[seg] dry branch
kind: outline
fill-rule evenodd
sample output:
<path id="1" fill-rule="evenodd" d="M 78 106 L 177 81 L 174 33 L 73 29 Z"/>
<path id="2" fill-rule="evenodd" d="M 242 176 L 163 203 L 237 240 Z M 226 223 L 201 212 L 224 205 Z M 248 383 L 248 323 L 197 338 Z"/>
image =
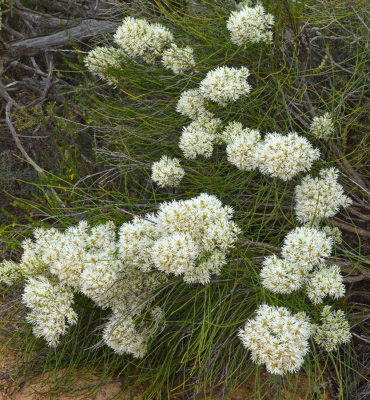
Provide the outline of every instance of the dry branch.
<path id="1" fill-rule="evenodd" d="M 363 237 L 370 238 L 370 232 L 364 229 L 357 226 L 356 227 L 339 221 L 335 219 L 332 219 L 330 222 L 335 226 L 339 228 L 348 232 L 350 232 Z"/>
<path id="2" fill-rule="evenodd" d="M 5 119 L 11 133 L 15 142 L 17 147 L 23 156 L 35 169 L 38 173 L 44 173 L 44 171 L 28 154 L 25 150 L 13 125 L 10 119 L 9 113 L 15 101 L 11 101 L 7 103 L 5 111 Z"/>
<path id="3" fill-rule="evenodd" d="M 56 48 L 70 44 L 73 42 L 81 42 L 95 36 L 104 36 L 115 31 L 116 27 L 112 22 L 93 19 L 88 19 L 80 21 L 79 25 L 69 28 L 67 28 L 56 33 L 18 40 L 10 42 L 5 45 L 5 50 L 2 56 L 0 52 L 0 58 L 4 58 L 6 61 L 16 59 L 22 56 L 30 56 L 38 54 L 41 51 Z"/>

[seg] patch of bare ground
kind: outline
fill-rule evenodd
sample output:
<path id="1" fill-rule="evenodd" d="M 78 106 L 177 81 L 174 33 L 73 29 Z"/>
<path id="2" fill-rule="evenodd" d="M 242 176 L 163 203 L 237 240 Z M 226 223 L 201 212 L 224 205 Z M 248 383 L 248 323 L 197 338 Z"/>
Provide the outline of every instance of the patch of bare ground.
<path id="1" fill-rule="evenodd" d="M 65 370 L 63 369 L 58 372 L 56 376 L 49 374 L 35 377 L 27 381 L 20 379 L 13 381 L 8 378 L 6 383 L 1 382 L 2 386 L 0 389 L 0 400 L 44 400 L 48 399 L 63 400 L 108 400 L 112 399 L 127 400 L 138 400 L 142 397 L 137 394 L 128 394 L 120 393 L 122 388 L 120 383 L 114 381 L 104 384 L 100 384 L 99 377 L 92 375 L 88 376 L 82 371 L 76 371 L 75 378 L 71 380 L 69 388 L 62 392 L 58 393 L 53 393 L 53 387 L 52 382 L 63 376 Z M 9 368 L 16 358 L 10 354 L 6 360 L 1 363 L 1 372 Z"/>
<path id="2" fill-rule="evenodd" d="M 14 379 L 9 372 L 16 364 L 21 362 L 17 354 L 8 349 L 5 352 L 3 348 L 1 364 L 0 365 L 0 400 L 45 400 L 49 399 L 62 400 L 141 400 L 144 387 L 136 389 L 136 392 L 126 393 L 122 393 L 122 387 L 119 379 L 110 381 L 102 384 L 98 376 L 89 374 L 81 370 L 76 370 L 74 378 L 69 380 L 69 386 L 65 391 L 57 393 L 53 393 L 53 382 L 61 380 L 66 373 L 66 369 L 62 369 L 55 374 L 51 373 L 38 376 L 26 381 L 21 377 Z M 297 381 L 292 382 L 291 388 L 279 389 L 272 384 L 263 394 L 263 398 L 267 400 L 276 399 L 276 390 L 280 391 L 278 398 L 282 400 L 302 400 L 307 399 L 307 393 L 314 393 L 312 384 L 304 373 L 300 373 Z M 254 389 L 255 383 L 255 379 L 253 376 L 247 383 L 240 386 L 227 400 L 241 400 L 256 399 Z M 334 399 L 324 390 L 319 395 L 321 400 L 329 400 Z M 261 371 L 259 379 L 269 381 L 269 374 Z M 171 400 L 182 400 L 182 398 L 177 396 L 171 396 Z M 216 395 L 213 400 L 219 400 L 226 398 Z M 210 399 L 210 397 L 199 396 L 199 399 Z"/>

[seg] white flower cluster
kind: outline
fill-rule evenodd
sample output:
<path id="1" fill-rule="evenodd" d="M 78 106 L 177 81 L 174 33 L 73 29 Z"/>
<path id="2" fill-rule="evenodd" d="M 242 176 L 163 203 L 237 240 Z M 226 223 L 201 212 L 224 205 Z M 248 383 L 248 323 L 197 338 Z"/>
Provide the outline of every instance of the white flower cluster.
<path id="1" fill-rule="evenodd" d="M 222 135 L 223 141 L 227 143 L 226 150 L 228 161 L 239 169 L 249 171 L 255 169 L 258 165 L 255 155 L 256 146 L 259 142 L 261 138 L 259 131 L 247 128 L 243 128 L 242 124 L 238 122 L 231 122 L 226 127 Z"/>
<path id="2" fill-rule="evenodd" d="M 322 266 L 311 274 L 308 279 L 306 286 L 307 295 L 311 301 L 315 304 L 322 303 L 325 296 L 330 296 L 335 299 L 337 299 L 344 296 L 345 292 L 345 287 L 343 283 L 343 279 L 340 272 L 340 268 L 336 265 L 333 265 L 329 267 Z"/>
<path id="3" fill-rule="evenodd" d="M 249 70 L 245 67 L 236 68 L 230 67 L 222 66 L 208 72 L 205 78 L 201 82 L 199 88 L 203 97 L 209 100 L 213 101 L 222 106 L 226 106 L 229 102 L 238 100 L 242 96 L 246 95 L 250 92 L 251 88 L 247 81 L 249 74 Z"/>
<path id="4" fill-rule="evenodd" d="M 324 306 L 323 310 L 321 313 L 322 325 L 315 325 L 315 331 L 314 338 L 316 342 L 328 351 L 332 351 L 337 345 L 347 343 L 351 340 L 351 336 L 349 324 L 345 318 L 344 314 L 342 310 L 332 311 L 330 306 Z"/>
<path id="5" fill-rule="evenodd" d="M 305 223 L 315 222 L 317 225 L 322 219 L 332 217 L 338 212 L 340 207 L 348 207 L 352 202 L 350 198 L 344 194 L 342 186 L 337 182 L 338 176 L 338 170 L 334 168 L 331 168 L 320 171 L 320 178 L 314 178 L 310 176 L 304 177 L 302 181 L 295 189 L 295 210 L 297 218 L 300 222 Z"/>
<path id="6" fill-rule="evenodd" d="M 164 155 L 159 161 L 153 163 L 152 168 L 152 173 L 151 177 L 153 181 L 157 183 L 160 187 L 171 186 L 173 187 L 178 185 L 183 177 L 185 173 L 184 169 L 180 165 L 180 160 L 176 158 L 172 159 Z"/>
<path id="7" fill-rule="evenodd" d="M 235 241 L 240 230 L 231 219 L 233 212 L 230 207 L 225 206 L 214 196 L 202 194 L 197 197 L 189 200 L 166 203 L 161 205 L 156 215 L 150 214 L 143 218 L 135 218 L 132 222 L 122 225 L 120 232 L 120 253 L 125 262 L 136 266 L 144 271 L 154 268 L 167 274 L 173 274 L 177 276 L 183 276 L 184 281 L 188 283 L 200 283 L 204 284 L 209 282 L 212 274 L 218 274 L 226 261 L 226 254 Z"/>
<path id="8" fill-rule="evenodd" d="M 272 40 L 272 31 L 270 30 L 274 23 L 274 17 L 270 14 L 266 14 L 264 7 L 260 4 L 258 4 L 254 7 L 250 7 L 249 4 L 244 4 L 240 10 L 232 12 L 227 23 L 227 28 L 231 33 L 231 41 L 237 45 L 242 45 L 249 42 L 253 43 L 257 43 L 262 41 L 270 43 Z"/>
<path id="9" fill-rule="evenodd" d="M 164 47 L 172 42 L 174 38 L 171 32 L 167 28 L 160 24 L 156 23 L 153 24 L 148 22 L 144 19 L 138 19 L 128 16 L 123 20 L 123 24 L 118 28 L 114 36 L 114 40 L 125 52 L 131 58 L 142 57 L 147 63 L 154 63 L 156 57 L 160 55 Z"/>
<path id="10" fill-rule="evenodd" d="M 18 265 L 14 262 L 6 260 L 3 260 L 0 264 L 0 282 L 10 286 L 18 280 L 22 278 L 22 274 Z"/>
<path id="11" fill-rule="evenodd" d="M 331 253 L 334 241 L 338 239 L 338 230 L 327 227 L 321 230 L 305 226 L 296 228 L 285 237 L 282 249 L 282 259 L 274 255 L 265 258 L 261 274 L 263 286 L 274 293 L 290 294 L 294 291 L 305 287 L 306 293 L 311 302 L 316 305 L 322 303 L 326 295 L 336 299 L 344 296 L 345 289 L 339 267 L 335 265 L 327 266 L 323 264 Z M 272 338 L 267 338 L 263 331 L 276 322 L 276 315 L 266 314 L 262 319 L 258 311 L 256 319 L 247 321 L 246 332 L 241 331 L 239 335 L 246 347 L 251 350 L 253 360 L 260 364 L 266 364 L 268 370 L 273 373 L 283 374 L 288 371 L 297 370 L 303 361 L 302 356 L 295 369 L 281 367 L 282 353 L 278 352 L 278 347 L 270 348 L 270 343 L 274 344 L 274 339 L 279 337 L 276 331 L 270 331 Z M 328 351 L 333 350 L 336 345 L 350 341 L 351 335 L 349 329 L 349 324 L 345 319 L 343 311 L 331 312 L 331 307 L 324 306 L 321 318 L 323 322 L 321 325 L 309 324 L 309 331 L 305 328 L 301 328 L 307 342 L 312 334 L 316 342 Z M 281 329 L 285 328 L 288 336 L 293 335 L 290 322 L 281 322 Z M 270 306 L 264 305 L 259 308 L 265 310 L 271 310 Z M 284 350 L 284 354 L 289 354 L 289 350 Z M 308 349 L 306 344 L 305 353 Z"/>
<path id="12" fill-rule="evenodd" d="M 211 113 L 207 112 L 201 115 L 190 124 L 184 128 L 179 142 L 179 146 L 186 158 L 195 159 L 197 155 L 202 155 L 207 158 L 212 155 L 214 144 L 218 140 L 217 133 L 221 125 L 221 120 L 218 118 L 213 118 Z"/>
<path id="13" fill-rule="evenodd" d="M 62 335 L 65 334 L 69 326 L 77 323 L 77 315 L 71 306 L 73 303 L 73 293 L 72 289 L 65 285 L 58 283 L 53 284 L 44 276 L 38 276 L 34 278 L 30 277 L 24 289 L 22 300 L 25 305 L 31 309 L 27 316 L 27 320 L 33 325 L 33 332 L 36 337 L 43 337 L 51 347 L 56 347 Z"/>
<path id="14" fill-rule="evenodd" d="M 287 372 L 294 372 L 298 371 L 304 361 L 304 357 L 308 351 L 309 347 L 309 339 L 312 333 L 312 327 L 306 314 L 302 313 L 293 314 L 287 309 L 283 307 L 272 307 L 264 304 L 258 308 L 256 317 L 248 321 L 243 329 L 239 331 L 238 335 L 245 347 L 251 351 L 251 356 L 253 361 L 259 364 L 265 364 L 267 369 L 270 373 L 283 375 Z"/>
<path id="15" fill-rule="evenodd" d="M 310 271 L 314 266 L 322 263 L 331 253 L 333 244 L 332 239 L 323 232 L 317 229 L 308 227 L 298 227 L 288 233 L 284 240 L 284 244 L 282 248 L 282 255 L 287 262 L 298 264 L 303 268 Z"/>
<path id="16" fill-rule="evenodd" d="M 194 59 L 193 50 L 190 46 L 184 48 L 180 48 L 173 42 L 170 47 L 163 52 L 162 59 L 162 64 L 167 68 L 171 69 L 176 75 L 181 74 L 189 70 L 194 69 L 196 64 Z"/>
<path id="17" fill-rule="evenodd" d="M 298 265 L 290 263 L 289 262 L 274 255 L 264 258 L 263 267 L 260 274 L 263 286 L 274 293 L 288 294 L 301 288 L 306 278 L 307 274 L 306 270 Z"/>
<path id="18" fill-rule="evenodd" d="M 200 84 L 198 89 L 191 89 L 184 92 L 181 95 L 176 108 L 178 112 L 194 120 L 193 122 L 184 128 L 179 142 L 179 146 L 186 158 L 194 159 L 199 155 L 209 158 L 213 154 L 214 145 L 225 142 L 228 144 L 227 151 L 229 161 L 241 169 L 248 170 L 252 169 L 256 167 L 256 161 L 253 154 L 255 145 L 260 139 L 260 133 L 256 130 L 243 129 L 241 123 L 233 122 L 228 125 L 223 133 L 219 133 L 222 123 L 219 118 L 214 118 L 213 114 L 206 110 L 206 100 L 211 100 L 221 105 L 226 105 L 228 102 L 237 100 L 243 95 L 247 94 L 251 89 L 247 81 L 249 74 L 248 68 L 243 67 L 239 68 L 219 67 L 214 70 L 208 72 L 206 76 Z"/>
<path id="19" fill-rule="evenodd" d="M 207 157 L 211 157 L 215 143 L 226 143 L 226 150 L 228 161 L 240 169 L 248 171 L 258 168 L 264 174 L 280 178 L 285 181 L 290 180 L 299 173 L 310 169 L 313 162 L 319 158 L 319 151 L 312 146 L 307 139 L 294 132 L 284 135 L 275 132 L 267 134 L 262 141 L 260 131 L 254 129 L 244 128 L 240 122 L 232 121 L 225 128 L 223 132 L 219 133 L 222 122 L 219 118 L 213 118 L 213 114 L 206 111 L 202 89 L 190 89 L 182 94 L 177 105 L 177 111 L 193 119 L 192 123 L 184 128 L 178 145 L 186 158 L 194 159 L 198 154 Z"/>
<path id="20" fill-rule="evenodd" d="M 324 115 L 314 117 L 310 127 L 310 131 L 316 136 L 320 138 L 324 137 L 325 138 L 329 137 L 329 136 L 333 135 L 334 131 L 334 124 L 332 119 L 329 113 L 325 113 Z"/>
<path id="21" fill-rule="evenodd" d="M 289 180 L 299 173 L 310 169 L 313 162 L 319 158 L 319 151 L 313 148 L 306 138 L 300 136 L 294 132 L 284 135 L 275 132 L 267 134 L 264 140 L 257 146 L 255 156 L 257 160 L 259 169 L 262 173 L 274 177 L 278 177 L 285 181 Z"/>
<path id="22" fill-rule="evenodd" d="M 200 89 L 191 89 L 183 92 L 180 97 L 178 101 L 176 111 L 194 120 L 202 115 L 207 113 L 205 106 L 205 101 L 199 90 Z"/>
<path id="23" fill-rule="evenodd" d="M 118 257 L 118 243 L 113 222 L 91 228 L 83 220 L 78 226 L 69 228 L 64 233 L 54 229 L 37 229 L 34 234 L 35 241 L 27 240 L 23 242 L 24 251 L 20 264 L 8 263 L 0 264 L 1 276 L 11 268 L 18 271 L 10 275 L 16 278 L 21 277 L 27 279 L 23 297 L 23 301 L 31 310 L 27 318 L 34 326 L 33 330 L 36 336 L 45 338 L 50 345 L 56 346 L 68 327 L 77 321 L 77 316 L 71 307 L 73 300 L 73 293 L 81 292 L 90 298 L 101 308 L 113 310 L 112 318 L 119 318 L 125 324 L 132 324 L 135 318 L 150 306 L 153 290 L 166 281 L 165 274 L 158 272 L 151 272 L 144 275 L 142 270 L 131 264 L 123 262 L 122 258 Z M 128 340 L 128 332 L 120 342 L 121 351 L 136 355 L 145 353 L 145 344 L 150 337 L 144 334 L 145 343 L 140 339 L 141 347 L 138 351 L 139 333 Z M 7 279 L 5 283 L 12 283 Z"/>
<path id="24" fill-rule="evenodd" d="M 122 315 L 114 313 L 109 319 L 104 328 L 103 337 L 104 342 L 114 350 L 117 354 L 121 354 L 129 352 L 136 358 L 141 358 L 145 355 L 146 349 L 146 344 L 147 340 L 146 336 L 138 331 L 135 322 L 132 317 L 122 317 Z"/>
<path id="25" fill-rule="evenodd" d="M 89 71 L 94 74 L 100 77 L 101 79 L 106 80 L 111 84 L 116 84 L 117 80 L 108 73 L 109 68 L 119 69 L 122 61 L 125 56 L 124 52 L 120 49 L 111 46 L 107 47 L 101 46 L 102 47 L 97 47 L 89 52 L 88 56 L 85 57 L 84 62 Z"/>
<path id="26" fill-rule="evenodd" d="M 122 24 L 114 34 L 113 39 L 118 48 L 101 46 L 94 49 L 86 56 L 84 62 L 89 71 L 112 84 L 117 84 L 118 80 L 108 72 L 110 68 L 119 68 L 124 58 L 141 59 L 150 64 L 154 64 L 158 57 L 162 56 L 161 61 L 164 66 L 170 69 L 176 74 L 180 74 L 184 72 L 195 68 L 195 62 L 192 48 L 188 46 L 181 48 L 174 43 L 174 38 L 169 29 L 158 23 L 149 23 L 146 19 L 134 18 L 129 16 L 124 19 Z"/>
<path id="27" fill-rule="evenodd" d="M 322 230 L 327 236 L 332 237 L 334 243 L 336 244 L 340 244 L 342 241 L 342 233 L 339 229 L 338 227 L 336 227 L 326 226 L 322 228 Z"/>
<path id="28" fill-rule="evenodd" d="M 113 313 L 105 326 L 103 333 L 103 341 L 107 344 L 118 354 L 122 354 L 129 352 L 137 358 L 141 358 L 146 354 L 148 338 L 151 338 L 157 331 L 159 327 L 164 327 L 164 315 L 163 310 L 159 307 L 154 307 L 150 311 L 152 322 L 151 324 L 141 324 L 137 325 L 133 318 L 129 317 L 122 317 L 122 315 L 118 313 Z"/>
<path id="29" fill-rule="evenodd" d="M 278 258 L 275 254 L 264 259 L 261 275 L 263 286 L 275 293 L 281 293 L 288 294 L 305 286 L 309 299 L 315 304 L 322 303 L 325 296 L 330 296 L 336 299 L 344 296 L 345 290 L 342 277 L 338 266 L 334 265 L 327 267 L 322 264 L 326 258 L 330 256 L 332 249 L 333 239 L 324 232 L 314 228 L 304 227 L 298 227 L 286 236 L 282 250 L 283 259 Z"/>

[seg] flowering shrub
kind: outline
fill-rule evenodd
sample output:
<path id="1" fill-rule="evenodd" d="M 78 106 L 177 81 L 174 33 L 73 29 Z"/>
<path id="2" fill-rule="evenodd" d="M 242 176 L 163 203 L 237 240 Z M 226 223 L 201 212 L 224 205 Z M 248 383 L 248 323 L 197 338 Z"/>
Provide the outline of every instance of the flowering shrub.
<path id="1" fill-rule="evenodd" d="M 100 105 L 106 110 L 110 108 L 112 120 L 118 120 L 108 140 L 102 134 L 100 154 L 106 154 L 124 183 L 125 192 L 103 193 L 101 204 L 111 202 L 119 215 L 131 195 L 133 208 L 141 213 L 120 225 L 117 234 L 113 222 L 90 227 L 85 221 L 62 232 L 54 228 L 35 230 L 34 239 L 23 242 L 23 255 L 19 264 L 8 261 L 1 263 L 0 278 L 6 285 L 24 278 L 25 282 L 23 301 L 30 311 L 27 318 L 32 324 L 35 335 L 56 346 L 69 327 L 78 322 L 74 299 L 81 293 L 110 314 L 102 329 L 103 342 L 120 355 L 126 353 L 138 358 L 173 345 L 171 354 L 181 354 L 181 364 L 196 368 L 206 353 L 200 344 L 218 341 L 219 349 L 207 352 L 216 359 L 227 347 L 238 357 L 236 333 L 241 323 L 246 324 L 237 332 L 241 343 L 256 364 L 265 366 L 270 373 L 282 375 L 299 371 L 308 357 L 311 338 L 325 350 L 331 351 L 338 345 L 351 341 L 350 327 L 342 311 L 333 311 L 324 303 L 344 298 L 345 288 L 340 263 L 334 260 L 334 249 L 340 245 L 340 230 L 324 223 L 352 202 L 338 181 L 338 172 L 333 168 L 321 169 L 319 178 L 310 177 L 325 161 L 319 160 L 320 152 L 304 135 L 311 132 L 317 145 L 321 137 L 329 140 L 333 132 L 331 116 L 309 118 L 289 113 L 272 124 L 268 121 L 273 113 L 249 117 L 249 113 L 268 89 L 270 71 L 264 75 L 250 66 L 248 57 L 239 57 L 234 65 L 228 49 L 213 63 L 202 53 L 196 40 L 178 44 L 176 36 L 165 26 L 140 18 L 126 17 L 114 36 L 114 46 L 94 48 L 84 60 L 90 72 L 116 87 L 121 103 L 104 108 L 105 92 Z M 258 43 L 272 53 L 272 27 L 275 19 L 259 4 L 243 3 L 225 22 L 232 47 Z M 273 254 L 263 257 L 255 256 L 256 248 L 273 249 Z M 99 124 L 92 128 L 99 133 L 107 116 L 99 109 Z M 264 236 L 282 246 L 280 250 L 270 244 L 257 243 Z M 243 248 L 243 241 L 254 236 L 250 249 Z M 121 119 L 119 110 L 122 104 L 129 112 Z M 136 67 L 141 81 L 136 76 L 125 86 Z M 149 165 L 151 169 L 150 179 L 141 172 Z M 218 193 L 220 185 L 225 186 L 218 198 L 210 193 Z M 148 81 L 152 84 L 150 91 L 144 86 Z M 217 336 L 208 327 L 217 327 Z M 106 150 L 117 147 L 122 152 Z M 114 165 L 114 156 L 121 161 Z M 199 344 L 199 354 L 193 355 Z"/>
<path id="2" fill-rule="evenodd" d="M 162 311 L 158 307 L 151 311 L 155 322 L 137 327 L 133 318 L 142 313 L 150 306 L 152 291 L 166 281 L 168 274 L 182 275 L 187 283 L 209 283 L 212 274 L 218 275 L 226 261 L 226 255 L 235 242 L 239 229 L 231 219 L 233 211 L 230 207 L 224 207 L 216 197 L 203 194 L 194 199 L 162 204 L 157 214 L 135 219 L 121 226 L 117 241 L 114 224 L 110 222 L 90 228 L 84 220 L 78 226 L 69 228 L 63 233 L 53 229 L 34 231 L 35 241 L 25 240 L 23 244 L 24 252 L 20 264 L 4 262 L 0 268 L 3 283 L 12 284 L 10 277 L 27 279 L 22 300 L 31 311 L 26 318 L 34 325 L 34 332 L 37 337 L 44 337 L 50 345 L 56 346 L 69 326 L 77 322 L 77 315 L 72 309 L 73 293 L 80 291 L 104 309 L 110 308 L 113 313 L 104 329 L 103 340 L 118 353 L 130 353 L 140 358 L 146 353 L 146 343 L 164 319 Z"/>

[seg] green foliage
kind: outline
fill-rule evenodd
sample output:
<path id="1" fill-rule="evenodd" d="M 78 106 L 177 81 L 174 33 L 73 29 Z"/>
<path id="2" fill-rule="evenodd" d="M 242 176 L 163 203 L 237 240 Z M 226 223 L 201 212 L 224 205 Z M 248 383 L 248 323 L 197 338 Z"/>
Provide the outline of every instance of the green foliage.
<path id="1" fill-rule="evenodd" d="M 286 132 L 294 130 L 308 137 L 322 152 L 322 161 L 315 164 L 314 172 L 327 165 L 351 166 L 350 177 L 363 167 L 366 159 L 366 133 L 365 115 L 366 87 L 363 80 L 366 66 L 366 31 L 358 17 L 366 2 L 357 1 L 351 9 L 346 1 L 264 1 L 267 10 L 276 17 L 273 46 L 262 44 L 237 47 L 230 42 L 225 20 L 234 6 L 227 0 L 194 2 L 188 7 L 184 1 L 153 1 L 122 5 L 123 14 L 135 14 L 164 24 L 172 30 L 177 44 L 193 46 L 197 65 L 196 72 L 179 77 L 162 68 L 159 62 L 154 67 L 127 60 L 119 69 L 108 72 L 120 81 L 117 87 L 108 87 L 81 68 L 84 52 L 76 64 L 75 93 L 70 100 L 74 105 L 67 116 L 56 115 L 51 106 L 47 113 L 55 120 L 54 138 L 68 136 L 72 142 L 59 145 L 61 172 L 48 174 L 37 187 L 39 191 L 29 200 L 19 199 L 17 204 L 29 212 L 32 228 L 46 223 L 65 228 L 83 218 L 94 224 L 110 220 L 120 224 L 138 215 L 156 210 L 160 202 L 176 199 L 187 199 L 204 192 L 217 195 L 221 201 L 235 208 L 235 219 L 242 230 L 242 238 L 280 247 L 284 234 L 297 225 L 293 210 L 293 191 L 301 176 L 287 183 L 265 177 L 256 171 L 243 172 L 228 164 L 224 149 L 218 147 L 210 159 L 184 160 L 177 146 L 182 127 L 191 122 L 174 111 L 182 90 L 195 88 L 209 70 L 221 65 L 248 67 L 251 72 L 250 82 L 253 88 L 251 95 L 225 108 L 210 105 L 210 110 L 225 123 L 235 120 L 264 132 Z M 78 302 L 80 321 L 68 334 L 58 350 L 49 350 L 31 336 L 29 327 L 25 326 L 15 335 L 8 333 L 12 344 L 26 353 L 25 371 L 38 373 L 65 368 L 70 371 L 83 368 L 100 376 L 102 382 L 122 375 L 123 389 L 130 391 L 135 386 L 145 385 L 144 399 L 169 398 L 175 394 L 190 398 L 200 395 L 210 399 L 219 395 L 225 398 L 243 383 L 254 377 L 253 398 L 265 398 L 273 392 L 296 398 L 302 376 L 307 377 L 306 399 L 325 397 L 328 390 L 325 386 L 327 370 L 331 370 L 339 390 L 338 400 L 349 398 L 348 381 L 355 375 L 357 366 L 350 347 L 326 355 L 317 348 L 309 355 L 301 375 L 283 377 L 266 376 L 249 359 L 236 334 L 261 302 L 288 307 L 294 311 L 305 311 L 316 318 L 320 309 L 313 310 L 300 295 L 281 296 L 273 295 L 262 288 L 259 278 L 260 260 L 271 251 L 240 242 L 220 275 L 209 285 L 186 285 L 176 278 L 158 295 L 157 301 L 166 311 L 167 328 L 153 340 L 149 354 L 140 362 L 127 356 L 118 356 L 105 347 L 99 347 L 98 327 L 104 314 L 81 297 Z M 186 174 L 179 189 L 157 189 L 150 178 L 150 167 L 163 153 L 181 158 Z M 313 138 L 308 129 L 312 117 L 327 111 L 333 115 L 336 129 L 334 136 L 324 143 Z M 359 243 L 349 242 L 337 250 L 336 256 L 352 261 L 354 266 L 361 264 L 363 243 L 359 237 Z M 343 183 L 347 190 L 361 196 L 361 189 L 343 176 Z M 61 391 L 68 380 L 67 371 L 52 390 Z M 34 120 L 28 116 L 22 124 L 32 125 Z M 340 305 L 350 311 L 346 298 Z M 51 187 L 57 192 L 59 200 L 50 191 Z"/>

